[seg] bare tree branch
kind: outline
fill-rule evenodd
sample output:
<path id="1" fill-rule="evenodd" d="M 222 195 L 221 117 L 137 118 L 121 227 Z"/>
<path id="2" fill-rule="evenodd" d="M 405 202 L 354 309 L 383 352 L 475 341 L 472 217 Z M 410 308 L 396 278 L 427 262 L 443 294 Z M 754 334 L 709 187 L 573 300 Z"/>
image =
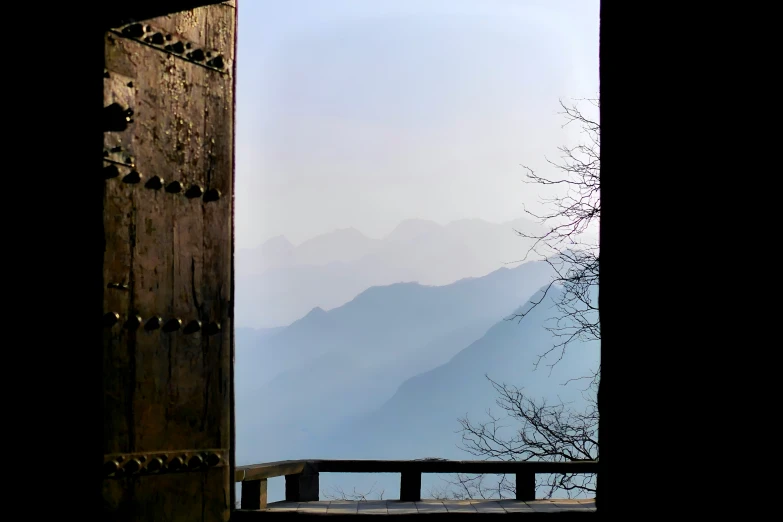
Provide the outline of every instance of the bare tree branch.
<path id="1" fill-rule="evenodd" d="M 600 324 L 595 297 L 599 279 L 599 246 L 597 241 L 584 239 L 585 233 L 600 224 L 600 124 L 587 117 L 576 105 L 569 106 L 561 101 L 562 113 L 567 120 L 564 126 L 575 123 L 580 125 L 582 132 L 587 138 L 586 142 L 574 147 L 560 147 L 560 162 L 547 161 L 562 174 L 558 177 L 548 177 L 538 174 L 528 167 L 525 182 L 545 186 L 563 186 L 566 194 L 542 201 L 550 210 L 539 214 L 525 209 L 527 213 L 548 226 L 546 232 L 538 235 L 515 231 L 519 236 L 534 240 L 523 260 L 534 254 L 543 258 L 553 269 L 555 275 L 552 281 L 537 298 L 533 299 L 525 310 L 508 318 L 522 320 L 549 295 L 554 286 L 562 287 L 564 292 L 555 303 L 559 314 L 547 328 L 558 340 L 551 348 L 538 356 L 535 367 L 545 359 L 554 358 L 548 366 L 551 370 L 563 357 L 569 344 L 575 341 L 600 340 Z M 600 108 L 598 99 L 586 99 L 593 107 Z"/>
<path id="2" fill-rule="evenodd" d="M 541 256 L 554 270 L 554 278 L 523 310 L 508 319 L 520 321 L 549 296 L 553 288 L 563 288 L 555 300 L 556 315 L 545 326 L 557 339 L 551 347 L 537 357 L 534 368 L 548 358 L 550 371 L 564 356 L 569 345 L 575 341 L 601 340 L 598 304 L 596 300 L 599 278 L 599 242 L 584 240 L 585 234 L 600 224 L 600 124 L 586 116 L 576 105 L 568 106 L 561 101 L 567 125 L 577 123 L 587 140 L 574 147 L 560 147 L 560 162 L 547 161 L 561 173 L 559 177 L 543 177 L 526 166 L 526 182 L 546 186 L 559 186 L 565 189 L 564 195 L 542 201 L 550 209 L 544 213 L 525 212 L 547 225 L 546 232 L 538 235 L 515 231 L 519 236 L 534 240 L 523 261 L 532 255 Z M 588 405 L 584 411 L 578 411 L 561 400 L 553 404 L 532 399 L 516 387 L 498 383 L 486 376 L 498 394 L 497 405 L 505 415 L 498 416 L 488 409 L 486 422 L 473 422 L 466 416 L 460 419 L 463 451 L 486 459 L 563 462 L 598 459 L 598 421 L 597 392 L 600 375 L 600 366 L 588 375 L 567 380 L 563 385 L 579 381 L 588 381 L 582 392 Z M 485 476 L 457 475 L 455 480 L 443 480 L 452 487 L 432 492 L 442 498 L 499 498 L 514 497 L 516 484 L 504 476 L 487 487 Z M 537 477 L 536 489 L 545 488 L 547 499 L 560 490 L 569 497 L 595 494 L 595 476 L 591 474 L 551 474 Z M 599 109 L 598 99 L 585 100 Z"/>
<path id="3" fill-rule="evenodd" d="M 575 411 L 562 401 L 549 405 L 546 400 L 537 401 L 530 398 L 519 388 L 494 381 L 487 378 L 498 393 L 497 406 L 506 414 L 502 417 L 494 414 L 491 410 L 487 411 L 488 421 L 474 422 L 467 417 L 460 419 L 462 438 L 461 449 L 473 455 L 491 459 L 518 461 L 542 461 L 561 462 L 596 459 L 598 455 L 598 414 L 596 398 L 597 380 L 593 379 L 582 393 L 589 405 L 585 411 Z M 552 474 L 537 476 L 537 488 L 547 487 L 546 498 L 550 497 L 557 491 L 565 491 L 569 498 L 575 494 L 595 493 L 595 475 Z M 455 491 L 469 498 L 487 498 L 485 493 L 490 492 L 493 498 L 504 498 L 515 495 L 515 486 L 504 476 L 495 484 L 486 487 L 483 476 L 458 476 L 456 481 L 445 480 L 449 484 L 457 487 Z"/>
<path id="4" fill-rule="evenodd" d="M 335 485 L 332 489 L 332 493 L 322 491 L 322 496 L 329 500 L 340 500 L 364 502 L 370 500 L 382 500 L 385 493 L 383 489 L 376 491 L 375 489 L 377 482 L 366 492 L 357 491 L 354 487 L 353 492 L 349 493 L 345 492 L 341 487 Z M 375 492 L 378 498 L 369 498 Z"/>

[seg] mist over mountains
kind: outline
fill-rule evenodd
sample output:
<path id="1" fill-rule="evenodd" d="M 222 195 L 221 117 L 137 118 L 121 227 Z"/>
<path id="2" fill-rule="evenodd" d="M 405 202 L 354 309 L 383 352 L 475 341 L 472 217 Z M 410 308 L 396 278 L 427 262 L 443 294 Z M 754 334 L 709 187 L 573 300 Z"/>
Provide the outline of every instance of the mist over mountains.
<path id="1" fill-rule="evenodd" d="M 296 246 L 280 235 L 253 249 L 239 249 L 236 253 L 236 324 L 241 327 L 262 328 L 286 326 L 299 319 L 316 307 L 329 310 L 345 304 L 367 288 L 403 282 L 417 282 L 423 285 L 446 285 L 467 277 L 481 277 L 504 266 L 513 266 L 524 257 L 531 242 L 515 234 L 514 229 L 529 233 L 539 233 L 543 230 L 539 224 L 523 219 L 497 224 L 476 219 L 456 221 L 443 225 L 430 221 L 414 219 L 404 221 L 383 239 L 370 239 L 354 228 L 339 230 L 313 238 Z"/>
<path id="2" fill-rule="evenodd" d="M 402 357 L 395 361 L 368 348 L 363 352 L 360 344 L 352 345 L 353 349 L 318 356 L 280 375 L 255 390 L 245 389 L 237 398 L 237 460 L 239 464 L 287 459 L 334 458 L 410 459 L 432 457 L 460 459 L 473 458 L 459 448 L 458 418 L 485 419 L 488 407 L 497 413 L 496 393 L 485 377 L 522 387 L 531 397 L 565 401 L 578 408 L 586 404 L 583 392 L 584 386 L 578 382 L 563 386 L 565 380 L 587 374 L 599 364 L 599 342 L 576 342 L 569 347 L 568 355 L 551 370 L 544 363 L 536 370 L 534 363 L 556 340 L 544 326 L 556 313 L 554 305 L 562 290 L 556 287 L 523 321 L 508 320 L 514 312 L 530 309 L 530 302 L 512 307 L 481 330 L 468 330 L 457 327 L 443 344 L 451 349 L 441 351 L 442 363 L 426 368 Z M 351 476 L 330 476 L 328 484 L 369 489 L 377 478 Z M 270 497 L 283 495 L 280 486 L 270 484 Z M 540 298 L 539 288 L 527 293 L 532 301 Z M 386 477 L 390 491 L 394 491 L 395 477 Z M 330 313 L 320 311 L 315 318 L 323 322 Z M 381 340 L 386 333 L 378 332 L 379 345 L 390 347 Z M 241 355 L 237 354 L 237 369 L 242 366 Z M 237 375 L 237 387 L 242 386 L 242 379 Z M 403 328 L 410 323 L 400 321 L 399 327 Z M 521 274 L 526 266 L 516 268 Z"/>
<path id="3" fill-rule="evenodd" d="M 292 459 L 321 458 L 408 459 L 434 457 L 461 459 L 474 458 L 459 448 L 459 417 L 481 418 L 495 404 L 496 392 L 485 377 L 523 387 L 532 397 L 571 401 L 576 408 L 585 402 L 580 384 L 561 386 L 567 379 L 585 375 L 597 366 L 600 342 L 576 342 L 551 374 L 545 366 L 534 371 L 534 361 L 556 341 L 544 325 L 558 313 L 554 306 L 562 289 L 557 287 L 522 321 L 508 320 L 516 311 L 526 310 L 555 274 L 547 261 L 505 262 L 523 258 L 530 244 L 513 231 L 542 232 L 535 224 L 521 220 L 500 225 L 477 220 L 465 220 L 442 225 L 429 221 L 408 219 L 383 239 L 368 238 L 355 229 L 345 229 L 313 238 L 295 247 L 281 235 L 254 249 L 237 253 L 237 315 L 243 317 L 235 329 L 235 389 L 237 465 Z M 368 490 L 379 476 L 334 475 L 322 477 L 322 491 L 331 485 Z M 283 499 L 283 479 L 269 482 L 269 501 Z M 397 491 L 399 477 L 384 477 L 390 492 Z"/>

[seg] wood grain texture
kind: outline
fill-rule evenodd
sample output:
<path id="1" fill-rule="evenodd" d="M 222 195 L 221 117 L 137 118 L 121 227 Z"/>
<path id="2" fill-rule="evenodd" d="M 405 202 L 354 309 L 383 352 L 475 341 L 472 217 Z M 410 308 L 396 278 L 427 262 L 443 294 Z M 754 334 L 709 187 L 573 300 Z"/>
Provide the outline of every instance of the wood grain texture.
<path id="1" fill-rule="evenodd" d="M 139 42 L 107 31 L 105 42 L 104 106 L 115 102 L 133 107 L 133 121 L 125 131 L 105 133 L 105 150 L 123 146 L 141 177 L 139 184 L 124 183 L 123 174 L 105 181 L 104 202 L 104 313 L 116 312 L 121 316 L 117 324 L 104 328 L 104 398 L 105 453 L 174 451 L 188 449 L 231 448 L 231 284 L 233 153 L 233 74 L 230 65 L 234 55 L 235 8 L 223 3 L 148 20 L 149 25 L 168 29 L 191 42 L 221 50 L 226 56 L 225 72 L 212 70 Z M 132 476 L 104 480 L 104 502 L 109 520 L 229 520 L 231 467 L 225 466 L 182 473 Z M 122 326 L 126 320 L 137 315 L 143 319 L 138 330 Z M 184 330 L 190 321 L 200 321 L 203 328 L 192 333 Z M 212 188 L 220 190 L 220 198 L 209 201 L 203 196 Z M 162 319 L 156 328 L 144 328 L 155 317 Z M 155 176 L 162 180 L 162 186 L 146 185 Z M 109 288 L 111 283 L 127 283 L 128 289 Z M 181 184 L 181 191 L 165 190 L 173 183 Z"/>
<path id="2" fill-rule="evenodd" d="M 303 472 L 306 464 L 305 461 L 280 461 L 270 463 L 244 466 L 237 468 L 235 475 L 235 481 L 252 480 L 263 478 L 278 477 L 282 476 L 299 474 Z"/>

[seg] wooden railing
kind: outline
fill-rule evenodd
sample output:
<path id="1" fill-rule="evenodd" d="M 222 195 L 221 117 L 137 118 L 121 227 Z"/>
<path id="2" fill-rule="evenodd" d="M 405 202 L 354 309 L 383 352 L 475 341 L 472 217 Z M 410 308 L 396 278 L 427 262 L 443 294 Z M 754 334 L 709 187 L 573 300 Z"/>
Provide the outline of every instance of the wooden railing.
<path id="1" fill-rule="evenodd" d="M 241 497 L 241 509 L 265 509 L 267 502 L 267 478 L 285 476 L 286 501 L 302 502 L 319 500 L 319 473 L 401 473 L 400 501 L 421 501 L 421 473 L 516 474 L 516 500 L 535 500 L 535 474 L 595 474 L 599 464 L 594 460 L 559 462 L 519 461 L 455 461 L 435 459 L 418 460 L 308 460 L 284 461 L 236 467 L 235 482 L 242 482 Z"/>

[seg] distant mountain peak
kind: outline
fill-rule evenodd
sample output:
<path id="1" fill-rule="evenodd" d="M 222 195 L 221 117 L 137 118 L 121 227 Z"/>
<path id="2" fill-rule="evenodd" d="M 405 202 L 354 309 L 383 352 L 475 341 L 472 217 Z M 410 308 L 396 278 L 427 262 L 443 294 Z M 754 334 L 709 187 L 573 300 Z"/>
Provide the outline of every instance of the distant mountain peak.
<path id="1" fill-rule="evenodd" d="M 327 313 L 320 307 L 314 307 L 307 315 L 306 317 L 314 317 L 324 315 Z"/>
<path id="2" fill-rule="evenodd" d="M 362 244 L 372 240 L 359 230 L 353 227 L 349 227 L 347 228 L 338 228 L 334 229 L 330 232 L 316 236 L 307 240 L 300 244 L 298 248 L 303 248 L 312 245 L 325 245 L 336 240 L 343 241 L 355 241 L 359 240 Z"/>
<path id="3" fill-rule="evenodd" d="M 345 234 L 358 235 L 364 236 L 364 234 L 360 231 L 354 227 L 348 227 L 346 228 L 338 228 L 333 231 L 333 233 L 341 234 Z"/>
<path id="4" fill-rule="evenodd" d="M 406 240 L 415 238 L 415 237 L 443 229 L 442 225 L 430 220 L 413 218 L 405 220 L 399 223 L 394 229 L 386 238 L 388 240 Z"/>
<path id="5" fill-rule="evenodd" d="M 270 239 L 263 243 L 262 248 L 266 249 L 269 248 L 294 248 L 294 245 L 283 235 L 279 235 Z"/>
<path id="6" fill-rule="evenodd" d="M 464 218 L 462 219 L 454 220 L 450 222 L 449 221 L 449 225 L 453 224 L 468 223 L 495 224 L 488 221 L 480 218 Z"/>

